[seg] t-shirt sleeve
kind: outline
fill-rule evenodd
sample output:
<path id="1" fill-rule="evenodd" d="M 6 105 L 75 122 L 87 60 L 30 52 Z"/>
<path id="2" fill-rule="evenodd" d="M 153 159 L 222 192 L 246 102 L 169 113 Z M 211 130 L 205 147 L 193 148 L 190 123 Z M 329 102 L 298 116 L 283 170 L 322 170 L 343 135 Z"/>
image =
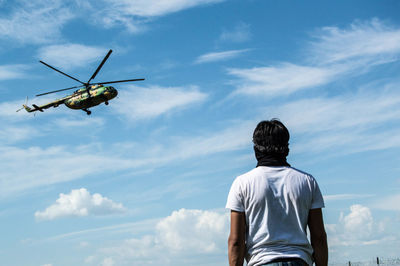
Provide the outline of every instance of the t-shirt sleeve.
<path id="1" fill-rule="evenodd" d="M 243 198 L 241 190 L 240 183 L 238 179 L 235 179 L 235 180 L 232 185 L 227 199 L 226 208 L 229 209 L 240 212 L 245 212 L 245 210 L 243 202 Z"/>
<path id="2" fill-rule="evenodd" d="M 321 192 L 319 188 L 318 184 L 314 178 L 312 176 L 312 193 L 313 197 L 312 198 L 311 209 L 314 209 L 321 208 L 325 207 L 324 200 Z"/>

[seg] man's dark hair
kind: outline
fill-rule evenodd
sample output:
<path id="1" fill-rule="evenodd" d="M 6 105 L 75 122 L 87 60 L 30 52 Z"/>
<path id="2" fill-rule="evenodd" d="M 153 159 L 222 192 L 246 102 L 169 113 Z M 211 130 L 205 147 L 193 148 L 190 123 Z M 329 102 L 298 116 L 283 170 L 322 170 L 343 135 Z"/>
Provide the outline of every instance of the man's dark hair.
<path id="1" fill-rule="evenodd" d="M 254 147 L 255 151 L 262 153 L 270 153 L 280 155 L 287 156 L 289 152 L 289 140 L 290 136 L 288 130 L 283 123 L 276 119 L 272 119 L 268 121 L 261 121 L 256 127 L 253 134 L 253 139 Z"/>

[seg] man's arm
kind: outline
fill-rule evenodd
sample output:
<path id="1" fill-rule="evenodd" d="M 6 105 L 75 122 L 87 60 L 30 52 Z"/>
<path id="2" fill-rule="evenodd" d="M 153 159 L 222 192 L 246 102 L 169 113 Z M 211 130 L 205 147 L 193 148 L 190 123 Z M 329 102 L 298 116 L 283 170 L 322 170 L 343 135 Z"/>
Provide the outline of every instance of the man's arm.
<path id="1" fill-rule="evenodd" d="M 245 216 L 244 212 L 238 212 L 231 210 L 231 221 L 230 234 L 228 240 L 228 248 L 229 266 L 243 266 L 246 249 L 245 243 L 246 227 L 246 223 Z"/>
<path id="2" fill-rule="evenodd" d="M 310 232 L 311 244 L 314 250 L 314 254 L 313 255 L 316 266 L 328 266 L 328 251 L 327 238 L 324 226 L 322 212 L 321 208 L 317 209 L 312 209 L 309 211 L 308 224 Z"/>

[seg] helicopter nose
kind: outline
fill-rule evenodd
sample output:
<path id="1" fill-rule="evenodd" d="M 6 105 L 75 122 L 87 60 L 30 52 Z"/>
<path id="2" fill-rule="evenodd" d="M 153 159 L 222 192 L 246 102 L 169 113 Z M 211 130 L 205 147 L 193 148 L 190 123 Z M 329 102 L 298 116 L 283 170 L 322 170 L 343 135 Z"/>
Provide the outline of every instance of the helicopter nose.
<path id="1" fill-rule="evenodd" d="M 104 94 L 108 99 L 112 99 L 116 97 L 118 94 L 118 92 L 114 87 L 110 86 L 108 87 L 107 88 L 107 89 Z"/>

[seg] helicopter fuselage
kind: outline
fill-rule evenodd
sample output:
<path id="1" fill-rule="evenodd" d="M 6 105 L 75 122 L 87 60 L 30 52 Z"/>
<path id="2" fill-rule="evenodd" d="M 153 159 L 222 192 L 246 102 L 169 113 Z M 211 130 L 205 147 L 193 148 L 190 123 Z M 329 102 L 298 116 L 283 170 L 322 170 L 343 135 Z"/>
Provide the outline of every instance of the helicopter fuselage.
<path id="1" fill-rule="evenodd" d="M 104 102 L 108 105 L 108 101 L 114 98 L 118 95 L 118 91 L 114 87 L 110 86 L 104 86 L 100 84 L 95 84 L 97 85 L 93 85 L 88 89 L 84 88 L 78 89 L 80 90 L 75 91 L 76 96 L 74 96 L 65 100 L 64 104 L 68 107 L 72 109 L 87 109 L 91 107 L 96 106 Z"/>
<path id="2" fill-rule="evenodd" d="M 80 109 L 84 111 L 89 115 L 91 114 L 90 108 L 98 105 L 104 102 L 107 106 L 109 101 L 118 95 L 118 91 L 112 86 L 103 86 L 106 84 L 140 81 L 144 80 L 143 78 L 137 79 L 131 79 L 108 81 L 101 82 L 93 84 L 91 82 L 96 76 L 112 52 L 111 48 L 87 82 L 84 82 L 67 74 L 52 66 L 42 61 L 40 63 L 63 75 L 80 83 L 82 85 L 63 89 L 55 90 L 35 95 L 37 96 L 41 96 L 62 91 L 64 91 L 76 88 L 80 88 L 72 94 L 45 104 L 41 105 L 32 104 L 33 107 L 29 107 L 26 102 L 23 107 L 17 110 L 17 112 L 23 109 L 30 113 L 38 111 L 42 112 L 51 107 L 57 107 L 62 104 L 65 104 L 68 108 L 75 109 Z"/>

